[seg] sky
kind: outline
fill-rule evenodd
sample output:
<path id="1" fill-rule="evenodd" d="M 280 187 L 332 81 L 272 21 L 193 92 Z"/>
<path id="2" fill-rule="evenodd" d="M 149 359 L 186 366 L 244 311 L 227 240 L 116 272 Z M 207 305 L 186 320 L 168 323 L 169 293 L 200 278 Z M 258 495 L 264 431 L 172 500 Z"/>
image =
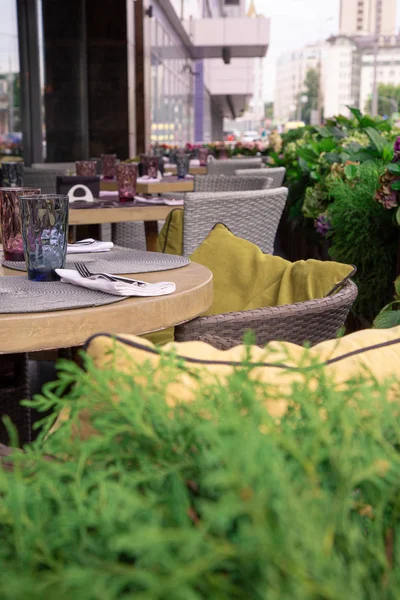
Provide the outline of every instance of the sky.
<path id="1" fill-rule="evenodd" d="M 274 96 L 275 82 L 275 64 L 278 57 L 286 51 L 299 49 L 307 44 L 314 43 L 338 33 L 340 0 L 255 0 L 255 5 L 257 12 L 271 19 L 270 26 L 270 44 L 265 62 L 264 96 L 266 101 L 272 101 Z M 397 14 L 397 30 L 400 26 L 400 0 L 397 0 L 398 7 Z M 250 0 L 246 0 L 248 5 Z"/>

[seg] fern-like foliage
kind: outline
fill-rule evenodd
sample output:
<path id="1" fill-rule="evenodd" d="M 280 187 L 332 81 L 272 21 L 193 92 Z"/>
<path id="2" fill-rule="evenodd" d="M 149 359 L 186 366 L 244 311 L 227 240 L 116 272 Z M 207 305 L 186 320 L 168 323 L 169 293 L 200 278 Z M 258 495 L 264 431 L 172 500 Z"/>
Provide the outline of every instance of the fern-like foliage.
<path id="1" fill-rule="evenodd" d="M 393 284 L 396 274 L 397 249 L 399 238 L 398 229 L 394 227 L 392 214 L 375 201 L 374 197 L 379 185 L 379 177 L 384 171 L 384 163 L 368 162 L 359 166 L 359 177 L 354 181 L 344 181 L 338 178 L 331 181 L 329 192 L 333 201 L 330 205 L 329 212 L 332 228 L 330 254 L 334 260 L 357 266 L 357 274 L 354 278 L 359 290 L 358 298 L 353 308 L 354 313 L 364 326 L 370 324 L 383 306 L 390 301 L 393 291 Z"/>
<path id="2" fill-rule="evenodd" d="M 117 367 L 99 372 L 88 360 L 86 372 L 65 361 L 58 383 L 50 385 L 34 403 L 40 410 L 70 409 L 69 419 L 47 438 L 44 432 L 25 455 L 14 455 L 14 472 L 0 471 L 0 596 L 3 600 L 76 599 L 89 600 L 283 600 L 394 600 L 400 593 L 399 555 L 392 547 L 400 532 L 399 516 L 400 472 L 400 420 L 397 391 L 363 377 L 338 390 L 321 368 L 307 369 L 287 396 L 287 412 L 279 418 L 270 416 L 265 404 L 282 400 L 275 387 L 257 384 L 246 359 L 224 386 L 216 382 L 201 387 L 193 403 L 173 407 L 166 404 L 166 391 L 184 367 L 167 358 L 159 368 L 132 366 L 132 373 L 120 373 Z M 93 435 L 82 436 L 82 414 L 89 416 Z M 55 416 L 45 418 L 48 430 Z"/>

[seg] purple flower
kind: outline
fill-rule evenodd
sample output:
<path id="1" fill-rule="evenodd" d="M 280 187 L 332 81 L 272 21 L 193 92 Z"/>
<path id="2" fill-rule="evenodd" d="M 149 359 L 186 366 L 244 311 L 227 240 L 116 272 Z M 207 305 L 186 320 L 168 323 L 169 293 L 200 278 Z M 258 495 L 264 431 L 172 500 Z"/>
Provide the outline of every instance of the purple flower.
<path id="1" fill-rule="evenodd" d="M 327 234 L 332 228 L 331 224 L 328 217 L 325 213 L 323 213 L 317 217 L 314 222 L 314 226 L 316 230 L 321 236 L 325 237 Z"/>
<path id="2" fill-rule="evenodd" d="M 394 144 L 394 151 L 396 152 L 400 152 L 400 135 L 396 140 Z"/>

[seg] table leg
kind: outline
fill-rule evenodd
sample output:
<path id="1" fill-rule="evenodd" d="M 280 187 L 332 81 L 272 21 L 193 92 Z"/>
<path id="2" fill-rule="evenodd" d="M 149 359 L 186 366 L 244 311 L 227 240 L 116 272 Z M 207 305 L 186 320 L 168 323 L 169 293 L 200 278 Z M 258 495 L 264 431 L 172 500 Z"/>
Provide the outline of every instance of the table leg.
<path id="1" fill-rule="evenodd" d="M 144 221 L 145 227 L 146 243 L 147 251 L 156 251 L 157 240 L 158 234 L 158 228 L 157 221 Z"/>

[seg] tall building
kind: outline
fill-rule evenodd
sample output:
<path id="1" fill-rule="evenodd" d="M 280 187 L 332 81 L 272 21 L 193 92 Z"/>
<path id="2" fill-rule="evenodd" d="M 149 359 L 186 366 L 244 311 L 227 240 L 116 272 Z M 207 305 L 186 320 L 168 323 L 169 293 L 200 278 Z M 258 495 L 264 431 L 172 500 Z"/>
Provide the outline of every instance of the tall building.
<path id="1" fill-rule="evenodd" d="M 284 122 L 292 120 L 299 120 L 300 105 L 299 103 L 304 90 L 304 82 L 308 70 L 313 69 L 318 69 L 319 62 L 321 54 L 321 47 L 317 45 L 309 45 L 300 50 L 291 52 L 286 52 L 278 58 L 276 70 L 276 81 L 274 103 L 274 117 L 277 121 Z"/>
<path id="2" fill-rule="evenodd" d="M 393 35 L 396 31 L 396 0 L 341 0 L 339 30 L 341 35 L 349 35 L 349 36 L 370 34 L 387 35 Z"/>
<path id="3" fill-rule="evenodd" d="M 324 118 L 328 118 L 340 114 L 349 116 L 349 106 L 357 107 L 365 111 L 373 89 L 375 54 L 374 36 L 366 36 L 352 37 L 340 35 L 330 38 L 318 47 L 306 47 L 299 51 L 282 55 L 278 61 L 274 107 L 274 118 L 281 122 L 295 120 L 299 105 L 298 99 L 304 92 L 304 79 L 308 68 L 318 68 L 320 55 L 321 59 L 321 93 Z M 379 36 L 378 41 L 378 49 L 376 59 L 377 82 L 383 84 L 400 85 L 400 36 Z M 384 98 L 391 107 L 391 113 L 399 112 L 399 106 L 394 98 Z"/>

